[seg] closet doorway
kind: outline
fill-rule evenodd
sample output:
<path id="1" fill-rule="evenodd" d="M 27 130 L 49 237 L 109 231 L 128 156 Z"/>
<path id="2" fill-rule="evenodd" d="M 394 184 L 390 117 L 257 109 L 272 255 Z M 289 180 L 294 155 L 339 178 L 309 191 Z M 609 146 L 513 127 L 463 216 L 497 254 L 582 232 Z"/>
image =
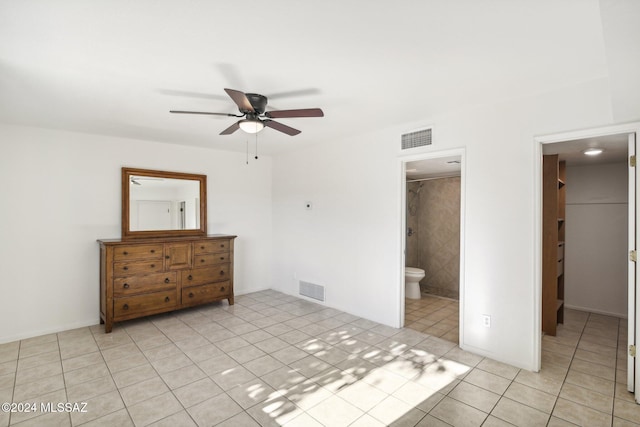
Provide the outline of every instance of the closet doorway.
<path id="1" fill-rule="evenodd" d="M 630 260 L 628 251 L 635 250 L 637 231 L 636 193 L 637 174 L 629 159 L 635 157 L 635 137 L 640 127 L 628 125 L 548 136 L 536 139 L 539 148 L 538 181 L 538 223 L 539 248 L 536 259 L 539 289 L 536 301 L 541 318 L 537 335 L 541 367 L 554 368 L 556 350 L 573 347 L 574 358 L 605 343 L 614 347 L 613 363 L 617 365 L 616 380 L 630 391 L 634 390 L 638 372 L 635 357 L 625 357 L 627 345 L 635 345 L 637 325 L 636 313 L 636 263 Z"/>
<path id="2" fill-rule="evenodd" d="M 462 279 L 462 212 L 463 188 L 462 165 L 463 157 L 461 152 L 432 154 L 425 157 L 404 161 L 403 245 L 404 249 L 403 269 L 404 275 L 404 326 L 459 345 L 461 335 Z M 419 279 L 419 285 L 414 284 Z"/>

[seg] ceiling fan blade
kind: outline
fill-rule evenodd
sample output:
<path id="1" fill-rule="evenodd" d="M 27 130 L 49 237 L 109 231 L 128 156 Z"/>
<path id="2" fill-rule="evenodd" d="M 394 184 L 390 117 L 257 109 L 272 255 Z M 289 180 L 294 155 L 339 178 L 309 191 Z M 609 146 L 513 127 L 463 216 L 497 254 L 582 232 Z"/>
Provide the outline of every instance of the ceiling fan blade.
<path id="1" fill-rule="evenodd" d="M 312 95 L 316 95 L 320 93 L 320 90 L 316 88 L 308 88 L 306 89 L 301 89 L 269 94 L 268 97 L 270 99 L 279 99 L 289 97 L 307 96 Z"/>
<path id="2" fill-rule="evenodd" d="M 217 100 L 222 100 L 226 101 L 227 97 L 220 95 L 211 94 L 199 92 L 189 91 L 176 90 L 166 89 L 158 89 L 157 92 L 165 95 L 186 97 Z"/>
<path id="3" fill-rule="evenodd" d="M 221 132 L 220 135 L 228 135 L 233 133 L 239 129 L 239 122 L 237 122 L 235 123 L 226 129 Z"/>
<path id="4" fill-rule="evenodd" d="M 301 131 L 275 121 L 266 119 L 262 121 L 264 124 L 266 126 L 274 129 L 289 135 L 294 136 L 300 133 L 301 133 Z"/>
<path id="5" fill-rule="evenodd" d="M 170 113 L 185 114 L 192 114 L 209 115 L 226 116 L 239 117 L 243 117 L 234 114 L 226 113 L 205 112 L 189 111 L 174 110 L 170 110 Z"/>
<path id="6" fill-rule="evenodd" d="M 241 112 L 255 112 L 254 109 L 246 95 L 243 92 L 231 89 L 225 88 L 225 92 L 229 95 L 239 108 Z"/>
<path id="7" fill-rule="evenodd" d="M 324 117 L 323 111 L 319 108 L 310 108 L 306 109 L 281 110 L 265 112 L 265 116 L 271 118 L 287 118 L 310 117 Z"/>
<path id="8" fill-rule="evenodd" d="M 220 74 L 229 85 L 235 87 L 246 87 L 244 80 L 242 77 L 242 73 L 237 65 L 229 63 L 217 63 L 216 66 Z"/>

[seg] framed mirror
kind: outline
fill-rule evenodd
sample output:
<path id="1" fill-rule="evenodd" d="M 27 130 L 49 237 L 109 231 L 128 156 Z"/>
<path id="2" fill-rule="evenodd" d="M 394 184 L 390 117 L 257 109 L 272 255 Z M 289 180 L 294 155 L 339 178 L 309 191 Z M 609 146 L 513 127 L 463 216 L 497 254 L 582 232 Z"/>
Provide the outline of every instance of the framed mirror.
<path id="1" fill-rule="evenodd" d="M 168 237 L 173 236 L 201 236 L 206 234 L 206 205 L 206 175 L 130 168 L 122 168 L 122 238 Z"/>

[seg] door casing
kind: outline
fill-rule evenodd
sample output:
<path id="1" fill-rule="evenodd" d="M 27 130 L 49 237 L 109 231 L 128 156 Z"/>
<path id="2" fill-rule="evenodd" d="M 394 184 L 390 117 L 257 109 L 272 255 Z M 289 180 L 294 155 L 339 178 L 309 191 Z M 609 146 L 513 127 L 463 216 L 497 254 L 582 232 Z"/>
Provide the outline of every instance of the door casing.
<path id="1" fill-rule="evenodd" d="M 465 184 L 466 176 L 465 169 L 466 161 L 464 148 L 458 148 L 454 149 L 434 152 L 424 152 L 412 154 L 408 154 L 399 158 L 399 184 L 401 189 L 400 194 L 400 216 L 401 220 L 400 237 L 400 248 L 402 248 L 399 261 L 400 266 L 399 270 L 401 275 L 400 281 L 401 285 L 399 305 L 400 303 L 400 307 L 399 311 L 400 315 L 399 323 L 400 327 L 404 327 L 405 309 L 405 298 L 404 277 L 406 237 L 406 164 L 413 161 L 459 156 L 461 160 L 460 185 L 460 251 L 459 296 L 459 344 L 460 348 L 464 349 L 464 326 L 463 321 L 465 286 L 464 274 L 465 268 L 464 256 L 465 252 L 465 206 L 466 188 Z"/>
<path id="2" fill-rule="evenodd" d="M 536 371 L 540 371 L 541 363 L 542 339 L 542 322 L 541 318 L 542 300 L 542 174 L 542 163 L 543 145 L 553 143 L 558 143 L 587 138 L 596 138 L 610 135 L 627 134 L 635 136 L 640 134 L 640 122 L 629 123 L 541 136 L 534 137 L 534 148 L 535 152 L 534 159 L 534 204 L 535 208 L 534 221 L 535 244 L 534 253 L 534 316 L 534 352 L 537 357 L 535 363 Z M 633 293 L 629 291 L 629 342 L 635 344 L 636 340 L 636 332 L 639 328 L 639 318 L 634 311 L 638 304 L 639 296 L 635 289 Z M 629 367 L 634 367 L 633 381 L 627 385 L 630 392 L 634 390 L 634 383 L 640 382 L 639 357 L 629 361 Z M 638 227 L 634 227 L 635 238 L 629 237 L 629 243 L 635 247 L 635 243 L 638 239 Z M 629 218 L 630 223 L 638 224 L 638 212 L 635 208 L 633 218 Z M 638 189 L 638 173 L 628 183 Z M 633 274 L 629 274 L 629 283 L 633 280 L 637 284 L 637 270 L 633 269 Z"/>

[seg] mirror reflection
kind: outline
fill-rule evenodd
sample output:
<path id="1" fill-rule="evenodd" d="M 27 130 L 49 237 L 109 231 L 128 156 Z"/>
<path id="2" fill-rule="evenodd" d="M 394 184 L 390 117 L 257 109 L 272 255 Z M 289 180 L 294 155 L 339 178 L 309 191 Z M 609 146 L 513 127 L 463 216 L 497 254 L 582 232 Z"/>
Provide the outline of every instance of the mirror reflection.
<path id="1" fill-rule="evenodd" d="M 129 182 L 129 231 L 174 230 L 195 230 L 200 229 L 200 182 L 196 180 L 178 179 L 139 175 L 130 175 Z"/>

